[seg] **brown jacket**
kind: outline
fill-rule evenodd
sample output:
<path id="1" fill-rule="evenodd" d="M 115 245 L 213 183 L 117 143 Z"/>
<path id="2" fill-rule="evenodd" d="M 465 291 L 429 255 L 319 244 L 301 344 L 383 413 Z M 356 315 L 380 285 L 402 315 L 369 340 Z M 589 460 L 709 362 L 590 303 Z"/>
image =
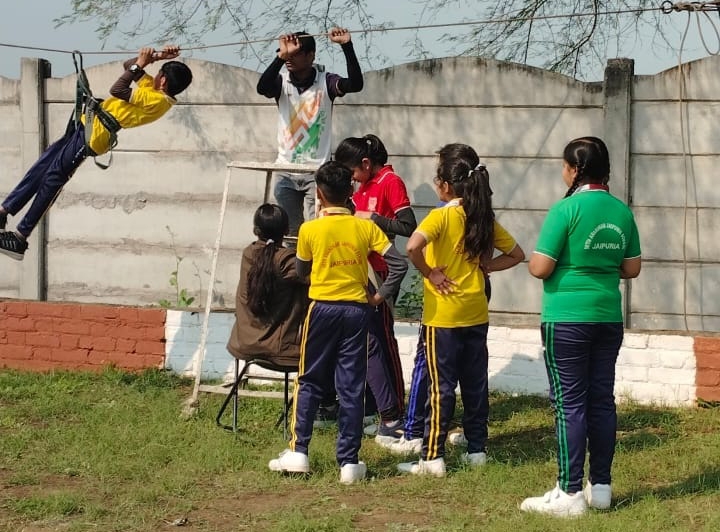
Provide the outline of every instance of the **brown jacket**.
<path id="1" fill-rule="evenodd" d="M 307 281 L 297 277 L 295 262 L 295 251 L 287 248 L 277 248 L 274 258 L 276 274 L 282 279 L 271 303 L 272 315 L 266 321 L 262 321 L 252 314 L 247 305 L 247 290 L 248 274 L 256 252 L 265 245 L 264 242 L 255 242 L 244 250 L 241 263 L 240 278 L 236 294 L 236 318 L 227 347 L 228 351 L 234 356 L 242 360 L 248 360 L 252 358 L 266 358 L 277 364 L 284 365 L 298 364 L 300 348 L 300 330 L 306 314 L 309 302 Z"/>

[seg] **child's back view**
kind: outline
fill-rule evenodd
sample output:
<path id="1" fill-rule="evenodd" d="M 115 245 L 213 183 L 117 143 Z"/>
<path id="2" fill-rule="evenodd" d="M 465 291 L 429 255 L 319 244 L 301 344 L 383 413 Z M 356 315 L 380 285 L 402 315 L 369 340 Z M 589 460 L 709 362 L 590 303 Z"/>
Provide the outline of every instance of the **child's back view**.
<path id="1" fill-rule="evenodd" d="M 262 358 L 280 366 L 292 366 L 298 363 L 300 347 L 300 331 L 308 305 L 307 280 L 297 276 L 294 250 L 283 247 L 283 238 L 289 231 L 288 215 L 279 205 L 263 204 L 256 211 L 254 217 L 254 232 L 258 239 L 243 250 L 239 282 L 236 294 L 236 318 L 227 347 L 231 354 L 241 360 Z"/>
<path id="2" fill-rule="evenodd" d="M 321 166 L 316 175 L 318 198 L 322 208 L 319 218 L 305 223 L 300 228 L 297 247 L 297 268 L 299 275 L 310 274 L 310 304 L 303 332 L 299 369 L 295 387 L 289 448 L 269 463 L 270 470 L 305 473 L 309 471 L 308 447 L 311 439 L 314 419 L 321 399 L 334 382 L 339 399 L 337 461 L 341 468 L 340 482 L 349 483 L 363 479 L 367 469 L 358 457 L 363 432 L 364 398 L 367 361 L 369 318 L 373 308 L 396 293 L 407 270 L 406 262 L 379 227 L 371 221 L 355 218 L 345 206 L 352 192 L 351 172 L 347 167 L 332 161 Z M 381 254 L 388 264 L 389 274 L 375 295 L 369 296 L 367 292 L 368 266 L 367 257 L 373 251 Z"/>

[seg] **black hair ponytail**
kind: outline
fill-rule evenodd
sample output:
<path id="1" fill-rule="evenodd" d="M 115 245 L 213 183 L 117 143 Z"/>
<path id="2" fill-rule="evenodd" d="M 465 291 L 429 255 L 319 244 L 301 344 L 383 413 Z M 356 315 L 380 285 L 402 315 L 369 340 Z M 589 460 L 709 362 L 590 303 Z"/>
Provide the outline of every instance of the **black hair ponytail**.
<path id="1" fill-rule="evenodd" d="M 276 291 L 279 277 L 275 263 L 274 256 L 278 248 L 282 246 L 283 237 L 289 232 L 289 221 L 287 213 L 278 205 L 270 204 L 263 204 L 256 211 L 254 217 L 254 232 L 258 237 L 259 241 L 266 244 L 257 249 L 253 257 L 253 262 L 248 272 L 247 285 L 247 297 L 248 307 L 253 315 L 261 319 L 265 319 L 271 316 L 273 310 L 270 306 Z"/>
<path id="2" fill-rule="evenodd" d="M 437 173 L 438 179 L 448 182 L 453 188 L 454 194 L 462 199 L 462 206 L 466 216 L 464 240 L 464 249 L 469 261 L 481 260 L 494 251 L 494 226 L 495 216 L 492 206 L 492 192 L 489 182 L 489 174 L 485 166 L 479 163 L 479 157 L 473 148 L 464 144 L 450 144 L 443 147 L 439 152 L 439 163 Z"/>

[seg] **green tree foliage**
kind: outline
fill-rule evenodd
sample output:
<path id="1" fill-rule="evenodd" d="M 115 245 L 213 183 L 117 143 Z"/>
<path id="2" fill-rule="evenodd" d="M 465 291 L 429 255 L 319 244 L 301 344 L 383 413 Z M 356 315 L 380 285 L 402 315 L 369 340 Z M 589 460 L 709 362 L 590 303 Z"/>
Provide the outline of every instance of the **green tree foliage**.
<path id="1" fill-rule="evenodd" d="M 421 26 L 450 22 L 495 20 L 494 23 L 447 27 L 438 40 L 437 33 L 430 38 L 424 29 L 404 29 L 398 40 L 403 41 L 408 60 L 438 56 L 479 56 L 528 64 L 579 77 L 618 54 L 617 49 L 630 49 L 641 41 L 641 35 L 667 47 L 671 18 L 661 13 L 658 0 L 509 0 L 502 2 L 466 0 L 402 0 L 402 6 L 407 5 L 407 15 L 403 17 L 403 26 Z M 57 20 L 58 25 L 87 20 L 96 23 L 96 32 L 104 42 L 118 36 L 134 44 L 141 36 L 160 44 L 171 42 L 193 46 L 217 44 L 212 35 L 221 28 L 227 35 L 229 27 L 241 42 L 274 38 L 288 31 L 306 30 L 312 33 L 323 32 L 336 25 L 374 31 L 355 35 L 353 40 L 365 48 L 360 55 L 374 67 L 387 66 L 388 59 L 378 42 L 379 30 L 393 28 L 383 16 L 387 0 L 266 0 L 262 2 L 251 0 L 72 0 L 72 12 Z M 263 64 L 272 57 L 275 47 L 257 43 L 238 46 L 239 59 Z M 589 14 L 569 18 L 573 14 Z"/>

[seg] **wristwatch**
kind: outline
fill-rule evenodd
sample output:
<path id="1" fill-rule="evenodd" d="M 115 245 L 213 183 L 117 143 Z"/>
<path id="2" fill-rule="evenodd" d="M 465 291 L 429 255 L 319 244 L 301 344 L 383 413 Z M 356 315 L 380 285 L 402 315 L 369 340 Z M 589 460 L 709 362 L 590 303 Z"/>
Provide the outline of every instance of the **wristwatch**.
<path id="1" fill-rule="evenodd" d="M 138 64 L 134 64 L 130 66 L 128 70 L 134 74 L 143 73 L 144 73 L 144 70 Z"/>

